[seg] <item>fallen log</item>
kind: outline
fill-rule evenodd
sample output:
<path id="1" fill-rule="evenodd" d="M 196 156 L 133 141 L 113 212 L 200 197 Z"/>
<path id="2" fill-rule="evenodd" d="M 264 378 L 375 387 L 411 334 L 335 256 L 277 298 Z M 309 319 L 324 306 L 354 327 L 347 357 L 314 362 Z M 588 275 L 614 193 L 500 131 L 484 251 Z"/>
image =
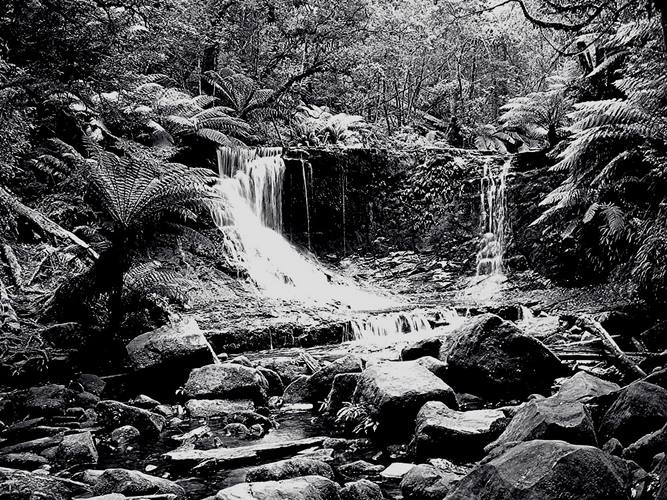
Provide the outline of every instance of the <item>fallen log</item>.
<path id="1" fill-rule="evenodd" d="M 319 363 L 314 357 L 304 350 L 299 353 L 300 360 L 304 362 L 311 373 L 315 373 L 321 369 L 321 367 Z"/>
<path id="2" fill-rule="evenodd" d="M 21 291 L 23 285 L 22 274 L 22 269 L 11 246 L 7 244 L 2 244 L 2 252 L 5 262 L 9 268 L 10 273 L 9 273 L 15 286 Z"/>
<path id="3" fill-rule="evenodd" d="M 587 315 L 582 315 L 577 318 L 577 325 L 597 336 L 601 339 L 608 353 L 616 359 L 620 368 L 627 373 L 637 378 L 642 378 L 647 375 L 618 345 L 607 331 L 602 326 L 599 322 Z"/>
<path id="4" fill-rule="evenodd" d="M 99 255 L 92 248 L 91 246 L 69 231 L 65 229 L 41 213 L 23 204 L 10 192 L 2 187 L 0 187 L 0 203 L 12 212 L 28 220 L 42 232 L 58 238 L 66 239 L 74 243 L 86 251 L 89 257 L 94 260 L 99 260 Z"/>

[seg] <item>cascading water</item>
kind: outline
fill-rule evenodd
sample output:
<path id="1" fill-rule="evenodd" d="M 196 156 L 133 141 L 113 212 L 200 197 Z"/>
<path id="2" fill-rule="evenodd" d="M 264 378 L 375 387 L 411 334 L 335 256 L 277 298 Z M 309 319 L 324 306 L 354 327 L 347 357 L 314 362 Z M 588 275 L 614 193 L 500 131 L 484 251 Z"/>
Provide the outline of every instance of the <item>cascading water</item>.
<path id="1" fill-rule="evenodd" d="M 507 159 L 498 176 L 494 174 L 491 163 L 484 163 L 480 194 L 483 234 L 479 246 L 479 250 L 477 254 L 477 275 L 499 275 L 503 273 L 503 262 L 506 240 L 506 211 L 507 207 L 506 190 L 506 184 L 511 160 Z"/>
<path id="2" fill-rule="evenodd" d="M 419 310 L 373 315 L 352 320 L 349 324 L 350 335 L 353 340 L 374 341 L 385 339 L 390 340 L 400 335 L 432 332 L 434 329 L 427 313 Z M 458 326 L 463 320 L 453 308 L 432 315 L 436 326 Z"/>
<path id="3" fill-rule="evenodd" d="M 388 298 L 362 290 L 351 284 L 334 281 L 332 274 L 328 272 L 316 261 L 302 254 L 283 237 L 280 232 L 282 221 L 282 186 L 285 169 L 281 148 L 266 148 L 248 149 L 220 147 L 217 154 L 220 177 L 216 187 L 221 199 L 211 207 L 213 220 L 224 235 L 224 251 L 233 264 L 246 270 L 252 281 L 268 296 L 311 302 L 344 304 L 351 308 L 368 309 L 393 305 Z"/>

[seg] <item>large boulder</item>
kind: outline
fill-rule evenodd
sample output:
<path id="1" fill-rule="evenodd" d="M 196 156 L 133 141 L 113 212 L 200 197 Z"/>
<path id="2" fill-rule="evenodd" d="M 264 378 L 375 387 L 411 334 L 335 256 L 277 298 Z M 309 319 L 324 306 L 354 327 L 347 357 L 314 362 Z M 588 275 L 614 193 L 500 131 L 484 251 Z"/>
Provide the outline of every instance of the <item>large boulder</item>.
<path id="1" fill-rule="evenodd" d="M 275 481 L 304 476 L 321 476 L 333 480 L 334 476 L 331 466 L 322 461 L 303 457 L 295 457 L 288 459 L 257 466 L 252 468 L 247 471 L 245 480 L 250 482 L 267 481 Z"/>
<path id="2" fill-rule="evenodd" d="M 419 464 L 412 468 L 403 478 L 400 484 L 400 487 L 404 500 L 443 500 L 450 490 L 463 476 L 451 472 L 447 472 L 428 464 Z"/>
<path id="3" fill-rule="evenodd" d="M 267 399 L 268 382 L 258 370 L 238 364 L 228 363 L 221 364 L 211 364 L 192 370 L 183 390 L 186 397 L 204 399 L 251 399 L 258 404 L 265 404 Z"/>
<path id="4" fill-rule="evenodd" d="M 56 384 L 48 384 L 29 388 L 25 393 L 24 408 L 30 416 L 49 416 L 62 414 L 74 399 L 76 393 L 62 385 Z"/>
<path id="5" fill-rule="evenodd" d="M 586 403 L 592 400 L 606 396 L 619 390 L 620 388 L 618 384 L 601 379 L 586 372 L 581 371 L 563 381 L 555 397 L 564 401 Z"/>
<path id="6" fill-rule="evenodd" d="M 415 433 L 412 445 L 417 458 L 436 457 L 443 457 L 467 460 L 475 460 L 481 457 L 484 447 L 498 436 L 503 431 L 505 416 L 503 412 L 498 410 L 477 410 L 461 412 L 451 409 L 441 402 L 432 401 L 425 404 L 416 416 Z"/>
<path id="7" fill-rule="evenodd" d="M 658 454 L 667 451 L 667 424 L 661 428 L 640 438 L 623 450 L 622 456 L 629 460 L 633 460 L 646 469 L 649 469 L 654 457 Z"/>
<path id="8" fill-rule="evenodd" d="M 74 434 L 65 435 L 59 445 L 56 451 L 56 457 L 59 462 L 66 465 L 77 465 L 81 464 L 92 465 L 96 464 L 98 460 L 98 453 L 93 440 L 91 432 L 87 431 Z"/>
<path id="9" fill-rule="evenodd" d="M 309 377 L 306 375 L 299 375 L 286 387 L 283 396 L 283 401 L 288 404 L 292 404 L 307 403 L 310 399 L 310 393 L 308 381 Z"/>
<path id="10" fill-rule="evenodd" d="M 524 334 L 516 325 L 492 314 L 483 314 L 470 320 L 452 335 L 455 339 L 449 349 L 445 360 L 448 365 L 448 381 L 459 392 L 468 392 L 490 400 L 521 399 L 533 393 L 548 393 L 554 380 L 567 374 L 567 369 L 553 353 L 539 341 L 532 337 Z"/>
<path id="11" fill-rule="evenodd" d="M 600 423 L 598 434 L 602 443 L 613 437 L 617 439 L 625 446 L 629 445 L 647 433 L 652 432 L 662 427 L 667 420 L 667 390 L 647 382 L 640 381 L 631 384 L 620 390 L 614 402 L 605 413 Z"/>
<path id="12" fill-rule="evenodd" d="M 215 500 L 340 500 L 338 486 L 332 480 L 319 476 L 305 476 L 279 481 L 272 481 L 248 483 L 240 483 L 220 491 L 215 495 Z"/>
<path id="13" fill-rule="evenodd" d="M 363 362 L 358 356 L 352 355 L 347 355 L 332 362 L 314 373 L 308 380 L 309 399 L 314 402 L 324 400 L 331 389 L 333 381 L 336 375 L 347 373 L 360 373 L 363 369 Z"/>
<path id="14" fill-rule="evenodd" d="M 402 361 L 406 361 L 415 360 L 422 357 L 427 356 L 438 358 L 442 344 L 442 340 L 436 336 L 431 338 L 423 339 L 416 342 L 403 348 L 400 356 Z"/>
<path id="15" fill-rule="evenodd" d="M 111 468 L 105 470 L 97 479 L 93 487 L 93 492 L 98 495 L 114 493 L 120 493 L 129 496 L 137 496 L 159 494 L 170 495 L 174 495 L 176 499 L 182 499 L 186 498 L 186 494 L 183 488 L 174 482 L 166 479 L 142 473 L 142 472 L 117 468 Z"/>
<path id="16" fill-rule="evenodd" d="M 182 320 L 164 326 L 136 337 L 127 344 L 126 348 L 130 362 L 135 370 L 158 369 L 168 369 L 199 366 L 213 361 L 213 351 L 194 318 L 183 318 Z"/>
<path id="17" fill-rule="evenodd" d="M 33 499 L 64 500 L 70 500 L 81 495 L 89 493 L 87 486 L 77 482 L 64 480 L 60 478 L 8 468 L 0 467 L 0 498 L 10 500 L 28 500 Z"/>
<path id="18" fill-rule="evenodd" d="M 628 463 L 620 459 L 613 457 L 594 447 L 570 444 L 563 441 L 551 440 L 534 440 L 521 443 L 475 468 L 458 483 L 446 497 L 446 500 L 544 500 L 548 499 L 571 500 L 631 500 L 632 470 Z"/>
<path id="19" fill-rule="evenodd" d="M 451 388 L 427 369 L 413 361 L 381 363 L 367 368 L 360 377 L 353 396 L 353 402 L 363 405 L 371 412 L 371 416 L 378 422 L 376 436 L 380 441 L 395 442 L 407 436 L 413 428 L 414 420 L 420 408 L 428 401 L 441 401 L 451 408 L 457 409 L 456 396 Z"/>
<path id="20" fill-rule="evenodd" d="M 343 373 L 335 376 L 329 394 L 326 399 L 326 411 L 329 417 L 335 417 L 338 411 L 342 408 L 344 403 L 352 400 L 352 397 L 357 386 L 360 375 L 359 373 Z"/>
<path id="21" fill-rule="evenodd" d="M 109 400 L 103 400 L 97 404 L 96 409 L 100 422 L 110 428 L 115 428 L 126 425 L 130 425 L 138 429 L 142 435 L 149 436 L 156 436 L 160 434 L 166 422 L 165 417 L 144 409 L 125 404 L 117 401 Z"/>
<path id="22" fill-rule="evenodd" d="M 308 375 L 309 372 L 306 366 L 299 358 L 283 356 L 279 356 L 277 357 L 265 358 L 257 360 L 257 364 L 262 367 L 275 371 L 280 377 L 284 385 L 288 385 L 298 377 L 304 375 Z"/>
<path id="23" fill-rule="evenodd" d="M 567 402 L 554 398 L 542 399 L 544 400 L 531 401 L 523 406 L 513 418 L 498 439 L 489 445 L 489 449 L 512 442 L 542 439 L 562 440 L 574 444 L 597 445 L 596 435 L 592 418 L 587 408 L 579 402 Z"/>

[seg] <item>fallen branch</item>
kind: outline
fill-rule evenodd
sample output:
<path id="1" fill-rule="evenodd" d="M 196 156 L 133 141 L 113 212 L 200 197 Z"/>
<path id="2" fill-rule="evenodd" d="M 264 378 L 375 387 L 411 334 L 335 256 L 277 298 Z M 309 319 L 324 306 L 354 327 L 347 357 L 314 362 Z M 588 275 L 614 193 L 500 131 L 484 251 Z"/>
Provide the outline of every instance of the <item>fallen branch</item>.
<path id="1" fill-rule="evenodd" d="M 7 244 L 2 244 L 2 253 L 5 261 L 9 268 L 11 278 L 15 286 L 20 290 L 23 286 L 22 275 L 22 270 L 17 258 L 11 246 Z"/>
<path id="2" fill-rule="evenodd" d="M 20 329 L 18 318 L 12 305 L 8 294 L 2 279 L 0 279 L 0 327 L 6 326 L 8 330 L 17 331 Z"/>
<path id="3" fill-rule="evenodd" d="M 85 250 L 91 259 L 98 260 L 99 256 L 92 248 L 91 246 L 69 231 L 65 229 L 41 213 L 23 204 L 11 193 L 0 186 L 0 204 L 4 205 L 7 209 L 28 220 L 43 232 L 52 236 L 69 240 Z"/>
<path id="4" fill-rule="evenodd" d="M 624 352 L 620 348 L 612 338 L 610 334 L 605 330 L 599 322 L 587 315 L 580 315 L 577 320 L 577 325 L 589 331 L 600 338 L 610 355 L 614 356 L 623 370 L 628 373 L 638 378 L 642 378 L 646 376 L 645 372 Z"/>
<path id="5" fill-rule="evenodd" d="M 304 350 L 302 350 L 299 354 L 301 360 L 304 362 L 311 373 L 315 373 L 321 369 L 319 362 L 311 355 Z"/>

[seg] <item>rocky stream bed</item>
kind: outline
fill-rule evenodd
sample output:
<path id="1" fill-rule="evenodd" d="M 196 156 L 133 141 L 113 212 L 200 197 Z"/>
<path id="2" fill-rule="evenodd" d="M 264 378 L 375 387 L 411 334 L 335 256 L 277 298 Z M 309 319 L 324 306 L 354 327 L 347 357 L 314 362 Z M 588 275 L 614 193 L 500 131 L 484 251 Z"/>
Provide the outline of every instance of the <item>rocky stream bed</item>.
<path id="1" fill-rule="evenodd" d="M 191 313 L 126 344 L 127 371 L 116 374 L 79 373 L 60 380 L 21 387 L 3 386 L 0 398 L 0 498 L 15 499 L 235 499 L 371 500 L 548 499 L 667 499 L 667 372 L 657 330 L 619 293 L 606 289 L 559 289 L 526 272 L 494 283 L 456 279 L 456 271 L 431 257 L 407 252 L 380 259 L 349 259 L 340 266 L 350 278 L 391 289 L 403 305 L 379 311 L 342 311 L 338 308 L 300 308 L 287 301 L 243 307 L 232 316 L 233 295 L 205 307 L 196 304 Z M 404 325 L 402 335 L 355 338 L 354 323 L 391 321 Z"/>

